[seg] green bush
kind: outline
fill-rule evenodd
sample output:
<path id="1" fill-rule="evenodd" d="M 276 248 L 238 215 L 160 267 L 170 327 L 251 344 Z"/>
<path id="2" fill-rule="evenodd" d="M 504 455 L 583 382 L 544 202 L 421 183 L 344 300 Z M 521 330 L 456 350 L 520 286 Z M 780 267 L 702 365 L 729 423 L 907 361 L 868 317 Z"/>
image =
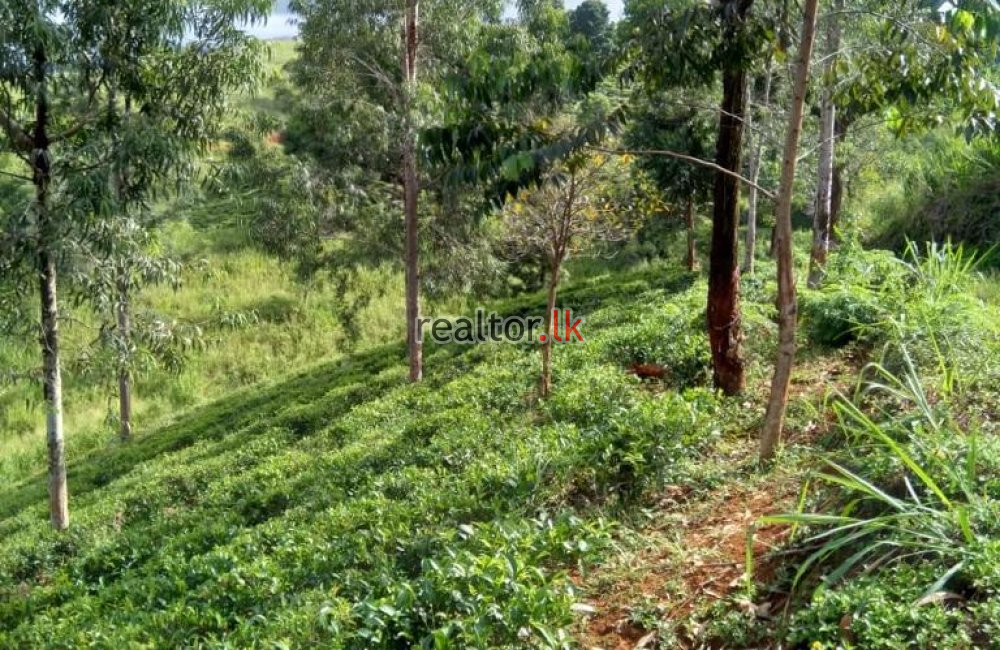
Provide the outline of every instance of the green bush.
<path id="1" fill-rule="evenodd" d="M 862 648 L 874 650 L 935 650 L 939 648 L 996 648 L 996 636 L 987 636 L 996 629 L 995 619 L 988 617 L 996 614 L 996 607 L 975 606 L 971 614 L 957 601 L 923 599 L 925 586 L 934 580 L 940 568 L 932 562 L 898 566 L 894 571 L 883 571 L 870 575 L 861 575 L 847 584 L 817 592 L 804 608 L 794 613 L 789 625 L 788 642 L 798 647 L 806 647 L 812 650 L 833 650 L 839 648 Z"/>
<path id="2" fill-rule="evenodd" d="M 602 341 L 600 347 L 605 361 L 627 368 L 633 364 L 653 364 L 663 367 L 667 372 L 667 381 L 675 387 L 682 388 L 703 384 L 709 379 L 711 363 L 710 350 L 705 327 L 704 308 L 699 304 L 704 299 L 699 292 L 689 291 L 680 299 L 665 305 L 641 306 L 641 316 L 633 323 L 628 323 L 612 330 Z"/>
<path id="3" fill-rule="evenodd" d="M 871 341 L 872 331 L 885 317 L 885 308 L 880 302 L 877 294 L 864 287 L 844 287 L 835 285 L 820 291 L 804 292 L 800 301 L 800 311 L 804 329 L 810 341 L 823 346 L 842 347 L 853 341 Z"/>

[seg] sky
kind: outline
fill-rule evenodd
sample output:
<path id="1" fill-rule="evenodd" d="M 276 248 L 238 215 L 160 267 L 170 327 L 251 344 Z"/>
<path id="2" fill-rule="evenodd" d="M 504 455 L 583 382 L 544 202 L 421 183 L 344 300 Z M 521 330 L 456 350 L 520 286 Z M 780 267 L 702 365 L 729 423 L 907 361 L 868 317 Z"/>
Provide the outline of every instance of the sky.
<path id="1" fill-rule="evenodd" d="M 287 8 L 287 0 L 278 0 L 275 10 L 264 24 L 250 26 L 247 31 L 259 38 L 269 39 L 294 38 L 299 31 L 293 23 Z M 613 21 L 622 16 L 624 0 L 604 0 L 610 10 Z M 565 7 L 573 9 L 584 0 L 565 0 Z"/>

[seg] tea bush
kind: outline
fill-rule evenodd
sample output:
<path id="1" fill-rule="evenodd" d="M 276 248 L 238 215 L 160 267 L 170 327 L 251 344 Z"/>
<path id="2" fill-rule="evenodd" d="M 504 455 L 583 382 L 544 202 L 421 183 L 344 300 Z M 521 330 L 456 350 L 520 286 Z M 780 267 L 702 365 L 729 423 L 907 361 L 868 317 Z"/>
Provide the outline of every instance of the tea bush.
<path id="1" fill-rule="evenodd" d="M 618 365 L 597 360 L 622 339 L 611 319 L 596 318 L 587 343 L 556 348 L 557 391 L 542 403 L 533 398 L 539 364 L 537 347 L 504 345 L 427 347 L 428 381 L 408 385 L 402 345 L 376 347 L 267 385 L 244 388 L 224 400 L 193 410 L 161 430 L 75 458 L 70 470 L 74 520 L 68 535 L 51 533 L 45 513 L 45 481 L 40 475 L 9 488 L 0 498 L 0 648 L 111 647 L 570 648 L 576 595 L 566 571 L 593 563 L 609 536 L 595 503 L 626 503 L 667 480 L 684 480 L 689 464 L 717 440 L 708 430 L 718 400 L 709 392 L 655 394 L 644 389 Z M 622 293 L 606 292 L 607 284 L 587 281 L 570 290 L 596 314 L 643 294 L 667 306 L 670 294 L 653 287 L 649 270 L 626 277 Z M 541 295 L 523 298 L 523 310 L 540 309 Z"/>

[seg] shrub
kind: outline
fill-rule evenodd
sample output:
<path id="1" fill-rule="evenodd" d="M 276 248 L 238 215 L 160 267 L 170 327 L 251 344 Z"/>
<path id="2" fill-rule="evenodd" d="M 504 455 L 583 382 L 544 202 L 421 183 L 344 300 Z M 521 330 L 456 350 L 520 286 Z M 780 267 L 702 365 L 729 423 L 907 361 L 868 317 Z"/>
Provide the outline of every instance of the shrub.
<path id="1" fill-rule="evenodd" d="M 704 325 L 704 309 L 690 299 L 694 292 L 690 292 L 683 300 L 652 308 L 645 308 L 639 320 L 617 328 L 604 337 L 601 344 L 605 360 L 626 367 L 635 364 L 654 364 L 666 368 L 669 381 L 673 386 L 684 388 L 704 383 L 710 376 L 710 348 Z"/>
<path id="2" fill-rule="evenodd" d="M 816 344 L 833 347 L 842 347 L 855 340 L 870 341 L 872 337 L 872 330 L 885 316 L 884 308 L 879 302 L 878 295 L 863 287 L 851 287 L 833 286 L 826 290 L 803 293 L 800 303 L 800 311 L 806 333 L 810 341 Z"/>

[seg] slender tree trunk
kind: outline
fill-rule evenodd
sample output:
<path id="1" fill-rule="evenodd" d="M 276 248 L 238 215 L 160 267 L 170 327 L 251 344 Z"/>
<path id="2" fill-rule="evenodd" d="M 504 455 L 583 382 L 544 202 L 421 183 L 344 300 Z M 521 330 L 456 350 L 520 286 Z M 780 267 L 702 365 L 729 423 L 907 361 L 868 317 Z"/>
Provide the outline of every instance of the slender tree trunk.
<path id="1" fill-rule="evenodd" d="M 46 406 L 46 418 L 51 524 L 58 530 L 65 530 L 69 524 L 68 497 L 62 407 L 62 393 L 58 319 L 57 282 L 55 263 L 45 243 L 38 256 L 39 267 L 42 326 L 41 344 L 42 348 L 44 376 L 44 394 Z M 47 209 L 40 204 L 39 211 Z M 39 196 L 43 201 L 48 197 Z"/>
<path id="2" fill-rule="evenodd" d="M 546 325 L 546 338 L 542 345 L 542 371 L 540 380 L 539 393 L 542 398 L 548 397 L 551 393 L 552 387 L 552 358 L 553 344 L 555 332 L 553 328 L 558 326 L 553 315 L 556 306 L 559 278 L 561 271 L 561 264 L 559 260 L 554 260 L 550 266 L 550 274 L 547 298 Z"/>
<path id="3" fill-rule="evenodd" d="M 761 133 L 755 134 L 750 130 L 750 138 L 754 144 L 752 156 L 749 165 L 749 177 L 753 184 L 749 187 L 747 229 L 744 257 L 743 271 L 751 275 L 755 272 L 755 264 L 758 220 L 758 203 L 759 193 L 755 185 L 759 184 L 761 166 L 764 150 L 764 138 Z M 772 76 L 772 62 L 768 58 L 762 102 L 765 107 L 769 104 Z M 747 114 L 747 125 L 750 126 L 753 112 L 751 107 Z M 759 124 L 757 130 L 762 131 Z"/>
<path id="4" fill-rule="evenodd" d="M 117 329 L 121 356 L 119 360 L 118 377 L 120 438 L 124 443 L 132 439 L 132 379 L 129 367 L 132 359 L 128 261 L 123 261 L 117 270 L 116 286 L 117 292 L 116 311 Z M 116 165 L 112 178 L 114 194 L 117 204 L 117 209 L 122 221 L 127 223 L 128 214 L 125 172 L 121 163 Z M 113 151 L 120 147 L 120 127 L 116 127 L 117 107 L 117 88 L 113 83 L 109 91 L 108 105 L 109 121 L 112 130 L 111 137 Z M 131 109 L 130 95 L 126 92 L 124 100 L 124 119 L 129 120 Z"/>
<path id="5" fill-rule="evenodd" d="M 49 147 L 47 82 L 46 75 L 47 59 L 44 49 L 39 46 L 34 55 L 34 63 L 36 84 L 36 111 L 31 158 L 36 196 L 36 209 L 38 234 L 37 269 L 40 283 L 41 345 L 43 365 L 43 390 L 46 408 L 50 510 L 51 523 L 56 530 L 66 530 L 69 525 L 68 495 L 62 410 L 61 366 L 59 348 L 59 326 L 56 264 L 52 248 L 57 237 L 49 209 L 49 192 L 51 163 Z"/>
<path id="6" fill-rule="evenodd" d="M 713 362 L 714 385 L 728 395 L 740 394 L 745 388 L 745 374 L 743 354 L 740 297 L 740 273 L 738 257 L 738 242 L 740 218 L 739 207 L 740 182 L 731 175 L 718 172 L 715 178 L 712 237 L 710 259 L 708 305 L 708 326 Z M 738 174 L 741 170 L 741 157 L 746 105 L 746 71 L 735 61 L 723 70 L 723 94 L 717 143 L 716 164 L 725 169 Z M 751 0 L 736 0 L 737 11 L 726 30 L 726 38 L 732 41 L 741 37 L 742 23 L 752 4 Z"/>
<path id="7" fill-rule="evenodd" d="M 813 48 L 818 0 L 806 0 L 805 4 L 797 67 L 794 80 L 792 105 L 787 130 L 781 179 L 776 211 L 776 243 L 778 255 L 778 284 L 779 340 L 778 353 L 761 440 L 760 460 L 767 461 L 773 458 L 782 432 L 787 406 L 789 388 L 796 347 L 797 302 L 791 240 L 791 208 L 798 147 L 802 126 L 804 103 L 809 77 L 809 66 Z"/>
<path id="8" fill-rule="evenodd" d="M 843 200 L 844 186 L 843 175 L 845 167 L 844 161 L 838 158 L 834 160 L 831 194 L 830 227 L 831 242 L 839 242 L 839 225 Z M 850 121 L 841 114 L 835 122 L 835 138 L 838 143 L 845 139 L 849 127 Z"/>
<path id="9" fill-rule="evenodd" d="M 120 362 L 118 374 L 120 417 L 120 437 L 122 441 L 129 441 L 132 436 L 132 380 L 128 362 L 131 358 L 131 329 L 130 304 L 128 290 L 128 281 L 123 271 L 119 281 L 119 296 L 117 308 L 118 333 L 126 358 Z"/>
<path id="10" fill-rule="evenodd" d="M 827 78 L 822 93 L 818 180 L 808 282 L 809 288 L 818 288 L 823 280 L 830 242 L 832 199 L 834 176 L 836 108 L 829 79 L 835 69 L 840 44 L 839 23 L 839 12 L 843 10 L 843 0 L 837 0 L 834 12 L 828 16 L 828 28 L 826 42 L 827 57 L 824 66 L 824 74 Z"/>
<path id="11" fill-rule="evenodd" d="M 687 269 L 692 272 L 696 270 L 698 265 L 697 260 L 695 229 L 695 215 L 693 197 L 689 196 L 686 203 L 687 248 L 687 259 L 686 261 Z"/>
<path id="12" fill-rule="evenodd" d="M 413 100 L 417 76 L 418 0 L 407 0 L 403 32 L 402 63 L 404 78 L 404 120 L 403 165 L 402 171 L 405 221 L 406 297 L 407 336 L 410 377 L 411 382 L 422 381 L 423 371 L 422 346 L 417 330 L 420 313 L 420 288 L 418 239 L 419 231 L 418 208 L 419 185 L 417 165 L 416 136 L 413 114 Z"/>

